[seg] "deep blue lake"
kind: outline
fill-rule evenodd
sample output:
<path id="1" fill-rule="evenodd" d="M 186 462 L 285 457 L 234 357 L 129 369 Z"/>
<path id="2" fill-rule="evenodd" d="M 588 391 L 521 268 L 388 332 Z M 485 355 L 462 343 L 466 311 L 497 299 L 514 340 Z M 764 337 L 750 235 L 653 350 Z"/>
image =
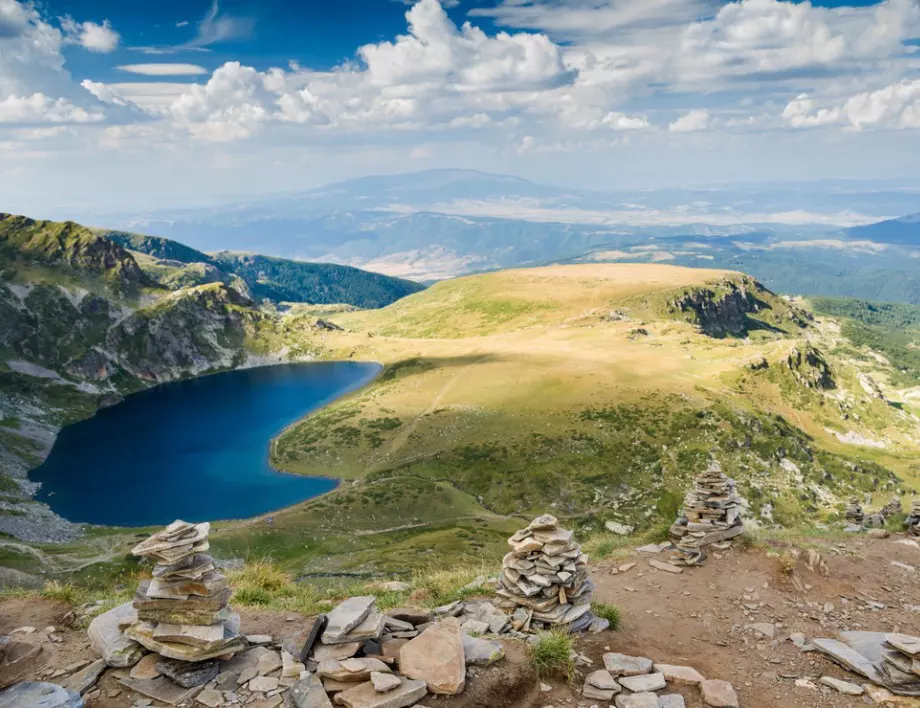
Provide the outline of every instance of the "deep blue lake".
<path id="1" fill-rule="evenodd" d="M 263 367 L 217 374 L 187 381 L 165 384 L 127 397 L 122 403 L 99 411 L 93 418 L 62 429 L 47 460 L 28 476 L 43 485 L 37 497 L 70 521 L 123 526 L 165 525 L 176 519 L 197 522 L 250 517 L 279 509 L 332 490 L 335 480 L 278 473 L 268 463 L 270 440 L 302 416 L 370 382 L 380 370 L 379 364 L 352 362 L 320 362 Z"/>

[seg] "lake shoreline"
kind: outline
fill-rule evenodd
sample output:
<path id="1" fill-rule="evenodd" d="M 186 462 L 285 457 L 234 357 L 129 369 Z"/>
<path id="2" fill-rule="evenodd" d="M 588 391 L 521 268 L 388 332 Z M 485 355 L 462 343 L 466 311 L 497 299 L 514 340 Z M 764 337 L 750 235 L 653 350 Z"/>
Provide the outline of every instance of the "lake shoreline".
<path id="1" fill-rule="evenodd" d="M 29 497 L 15 502 L 0 500 L 0 532 L 24 542 L 57 545 L 69 543 L 85 536 L 86 532 L 95 529 L 117 532 L 122 530 L 129 532 L 150 526 L 130 526 L 73 521 L 54 511 L 48 503 L 37 499 L 43 483 L 32 480 L 31 474 L 48 460 L 61 432 L 68 426 L 41 426 L 41 430 L 35 430 L 23 436 L 42 446 L 36 452 L 37 465 L 30 467 L 20 478 L 28 485 Z M 333 396 L 286 425 L 272 436 L 267 446 L 268 464 L 276 474 L 295 477 L 306 477 L 297 473 L 276 468 L 271 462 L 271 448 L 275 441 L 284 431 L 318 410 L 345 396 L 352 395 L 377 379 L 384 370 L 384 365 L 375 361 L 350 362 L 346 360 L 309 358 L 282 360 L 271 357 L 249 357 L 241 366 L 210 371 L 194 376 L 156 383 L 135 393 L 144 393 L 168 384 L 195 381 L 218 375 L 257 369 L 271 369 L 288 365 L 319 363 L 356 363 L 372 365 L 378 368 L 372 376 L 339 396 Z M 214 521 L 221 523 L 256 521 L 333 492 L 340 486 L 341 480 L 329 477 L 335 483 L 332 488 L 292 504 L 286 504 L 271 511 L 248 516 L 222 518 Z M 125 402 L 133 393 L 110 405 L 100 405 L 87 420 L 94 418 L 102 411 Z"/>

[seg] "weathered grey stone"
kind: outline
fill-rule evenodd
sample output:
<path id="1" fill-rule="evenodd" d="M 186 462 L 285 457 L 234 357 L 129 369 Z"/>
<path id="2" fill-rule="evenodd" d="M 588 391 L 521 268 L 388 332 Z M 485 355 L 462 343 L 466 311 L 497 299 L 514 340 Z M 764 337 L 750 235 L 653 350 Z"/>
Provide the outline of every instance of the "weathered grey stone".
<path id="1" fill-rule="evenodd" d="M 739 708 L 739 704 L 737 695 L 732 685 L 728 682 L 720 680 L 706 680 L 700 683 L 701 694 L 705 704 L 714 708 Z"/>
<path id="2" fill-rule="evenodd" d="M 683 696 L 676 694 L 669 694 L 658 696 L 660 708 L 685 708 L 686 705 Z"/>
<path id="3" fill-rule="evenodd" d="M 217 677 L 220 669 L 218 660 L 211 660 L 200 662 L 190 662 L 166 658 L 159 661 L 155 666 L 158 671 L 184 688 L 191 688 L 202 686 Z"/>
<path id="4" fill-rule="evenodd" d="M 660 703 L 658 697 L 655 693 L 621 694 L 616 695 L 615 702 L 616 708 L 660 708 Z"/>
<path id="5" fill-rule="evenodd" d="M 99 659 L 77 672 L 68 677 L 63 683 L 64 688 L 77 694 L 82 695 L 95 685 L 100 677 L 107 667 L 105 659 Z"/>
<path id="6" fill-rule="evenodd" d="M 889 633 L 885 635 L 885 641 L 892 647 L 905 654 L 912 656 L 920 654 L 920 638 L 904 634 L 894 633 Z"/>
<path id="7" fill-rule="evenodd" d="M 819 638 L 811 642 L 818 650 L 846 668 L 851 670 L 867 678 L 872 682 L 883 685 L 886 683 L 874 665 L 859 653 L 847 645 L 837 640 Z"/>
<path id="8" fill-rule="evenodd" d="M 281 678 L 288 678 L 299 679 L 300 675 L 305 669 L 304 663 L 296 660 L 289 652 L 282 650 L 281 655 L 282 665 Z"/>
<path id="9" fill-rule="evenodd" d="M 185 689 L 177 685 L 163 675 L 154 679 L 145 680 L 126 678 L 120 678 L 119 682 L 130 690 L 158 701 L 171 705 L 175 705 L 189 701 L 200 692 L 200 688 Z"/>
<path id="10" fill-rule="evenodd" d="M 279 679 L 275 677 L 263 676 L 255 676 L 248 684 L 248 689 L 254 693 L 267 693 L 278 688 L 279 684 Z"/>
<path id="11" fill-rule="evenodd" d="M 282 648 L 288 652 L 300 662 L 306 661 L 323 631 L 325 630 L 327 622 L 325 615 L 319 615 L 312 620 L 301 631 L 285 638 L 282 643 Z"/>
<path id="12" fill-rule="evenodd" d="M 362 642 L 351 642 L 342 644 L 326 645 L 320 644 L 315 646 L 313 653 L 313 659 L 318 662 L 326 660 L 342 660 L 354 657 L 362 647 Z"/>
<path id="13" fill-rule="evenodd" d="M 607 653 L 603 655 L 604 666 L 614 677 L 625 676 L 632 676 L 651 673 L 653 666 L 652 660 L 644 657 L 635 657 L 617 653 Z"/>
<path id="14" fill-rule="evenodd" d="M 326 627 L 322 635 L 322 641 L 327 644 L 340 643 L 346 635 L 361 624 L 372 610 L 375 604 L 375 598 L 371 596 L 360 596 L 347 599 L 333 610 L 326 616 L 327 622 Z"/>
<path id="15" fill-rule="evenodd" d="M 611 690 L 618 691 L 620 686 L 608 670 L 598 670 L 591 673 L 586 677 L 585 682 L 590 685 L 602 690 Z"/>
<path id="16" fill-rule="evenodd" d="M 461 637 L 466 664 L 474 666 L 488 666 L 502 659 L 505 655 L 504 648 L 500 642 L 496 641 L 473 637 L 467 634 L 463 633 Z"/>
<path id="17" fill-rule="evenodd" d="M 613 690 L 614 689 L 606 690 L 600 689 L 587 683 L 585 683 L 582 690 L 582 696 L 588 699 L 608 702 L 613 700 L 614 696 L 618 693 L 619 689 Z"/>
<path id="18" fill-rule="evenodd" d="M 370 679 L 375 691 L 383 693 L 393 690 L 401 685 L 401 679 L 393 674 L 377 672 L 371 672 Z"/>
<path id="19" fill-rule="evenodd" d="M 447 620 L 425 630 L 422 634 L 411 640 L 400 649 L 399 665 L 401 673 L 412 679 L 425 681 L 431 693 L 452 695 L 461 692 L 465 685 L 465 654 L 460 630 L 456 620 Z"/>
<path id="20" fill-rule="evenodd" d="M 92 648 L 106 661 L 107 665 L 118 668 L 125 668 L 133 666 L 141 659 L 145 652 L 143 647 L 138 643 L 125 635 L 122 627 L 132 622 L 137 615 L 131 603 L 128 602 L 100 615 L 93 619 L 88 628 L 88 635 Z"/>
<path id="21" fill-rule="evenodd" d="M 635 693 L 652 692 L 666 688 L 666 682 L 664 676 L 658 672 L 653 674 L 648 674 L 620 677 L 618 680 L 621 686 Z"/>
<path id="22" fill-rule="evenodd" d="M 327 660 L 319 663 L 317 674 L 322 678 L 330 678 L 335 680 L 354 683 L 368 681 L 372 672 L 391 673 L 391 669 L 383 662 L 378 659 L 365 657 L 348 659 L 341 661 Z"/>
<path id="23" fill-rule="evenodd" d="M 860 696 L 865 692 L 861 685 L 827 676 L 823 676 L 820 680 L 820 683 L 824 685 L 832 688 L 845 695 Z"/>
<path id="24" fill-rule="evenodd" d="M 332 704 L 318 676 L 311 674 L 305 678 L 300 680 L 292 686 L 285 699 L 287 708 L 332 708 Z"/>
<path id="25" fill-rule="evenodd" d="M 415 626 L 431 621 L 432 617 L 432 612 L 424 608 L 412 607 L 403 607 L 390 610 L 386 612 L 386 616 L 402 621 L 407 622 Z"/>
<path id="26" fill-rule="evenodd" d="M 76 692 L 68 690 L 55 684 L 40 682 L 20 682 L 0 692 L 0 708 L 84 708 L 84 702 Z"/>
<path id="27" fill-rule="evenodd" d="M 673 574 L 679 574 L 683 573 L 683 568 L 673 565 L 670 563 L 660 561 L 652 559 L 648 561 L 649 566 L 656 569 Z"/>
<path id="28" fill-rule="evenodd" d="M 152 679 L 161 675 L 160 671 L 156 668 L 156 664 L 163 659 L 157 654 L 152 653 L 144 656 L 130 671 L 130 677 L 134 679 Z"/>
<path id="29" fill-rule="evenodd" d="M 427 694 L 425 681 L 403 679 L 399 687 L 385 693 L 381 693 L 375 690 L 373 684 L 369 682 L 356 686 L 341 693 L 336 698 L 336 702 L 346 708 L 403 708 L 414 705 Z"/>
<path id="30" fill-rule="evenodd" d="M 679 685 L 697 686 L 705 679 L 695 668 L 684 666 L 678 666 L 663 664 L 654 664 L 654 671 L 662 674 L 667 682 Z"/>

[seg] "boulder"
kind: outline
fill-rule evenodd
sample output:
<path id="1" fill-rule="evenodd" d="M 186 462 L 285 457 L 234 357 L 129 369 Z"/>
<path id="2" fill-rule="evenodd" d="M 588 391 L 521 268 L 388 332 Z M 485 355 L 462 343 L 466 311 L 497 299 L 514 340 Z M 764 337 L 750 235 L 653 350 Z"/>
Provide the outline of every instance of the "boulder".
<path id="1" fill-rule="evenodd" d="M 346 708 L 404 708 L 414 705 L 426 695 L 427 691 L 425 682 L 418 680 L 402 679 L 399 687 L 384 693 L 376 691 L 372 683 L 368 682 L 342 692 L 336 698 L 336 703 L 342 705 Z"/>
<path id="2" fill-rule="evenodd" d="M 55 684 L 40 682 L 20 682 L 0 692 L 0 708 L 84 708 L 84 703 L 78 694 Z"/>
<path id="3" fill-rule="evenodd" d="M 91 646 L 105 661 L 108 666 L 119 668 L 125 668 L 133 666 L 142 658 L 145 652 L 144 648 L 137 642 L 125 635 L 122 628 L 133 623 L 136 617 L 136 613 L 130 601 L 100 615 L 93 619 L 88 628 L 88 634 Z"/>
<path id="4" fill-rule="evenodd" d="M 427 629 L 419 636 L 411 640 L 400 649 L 399 664 L 401 673 L 412 679 L 426 682 L 429 691 L 436 694 L 454 695 L 464 690 L 466 673 L 464 648 L 460 629 L 456 620 L 448 620 Z"/>
<path id="5" fill-rule="evenodd" d="M 728 682 L 720 680 L 706 680 L 700 683 L 700 688 L 703 700 L 706 705 L 715 708 L 739 708 L 739 701 L 733 686 Z"/>
<path id="6" fill-rule="evenodd" d="M 300 680 L 292 686 L 285 699 L 287 708 L 332 708 L 332 704 L 318 676 L 313 674 Z"/>

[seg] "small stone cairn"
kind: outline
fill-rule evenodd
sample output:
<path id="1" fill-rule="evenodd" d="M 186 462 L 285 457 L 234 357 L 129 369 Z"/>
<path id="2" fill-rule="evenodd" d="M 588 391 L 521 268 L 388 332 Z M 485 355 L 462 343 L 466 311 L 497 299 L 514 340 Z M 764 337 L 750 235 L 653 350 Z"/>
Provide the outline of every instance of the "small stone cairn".
<path id="1" fill-rule="evenodd" d="M 497 590 L 500 606 L 512 613 L 512 625 L 516 630 L 527 632 L 553 627 L 563 627 L 573 632 L 588 630 L 595 632 L 605 630 L 604 620 L 595 616 L 590 609 L 594 585 L 587 572 L 587 557 L 575 541 L 573 532 L 560 527 L 557 519 L 550 515 L 541 515 L 526 528 L 515 533 L 509 540 L 512 551 L 504 557 Z"/>
<path id="2" fill-rule="evenodd" d="M 670 535 L 676 549 L 671 559 L 674 564 L 692 566 L 700 564 L 706 560 L 705 546 L 725 542 L 743 533 L 744 527 L 741 518 L 742 499 L 736 492 L 736 482 L 723 474 L 718 461 L 712 461 L 706 471 L 699 475 L 685 497 L 683 509 L 680 516 L 670 529 Z"/>
<path id="3" fill-rule="evenodd" d="M 899 497 L 893 497 L 880 511 L 880 513 L 886 520 L 903 513 L 903 507 Z"/>
<path id="4" fill-rule="evenodd" d="M 162 656 L 181 661 L 197 662 L 231 654 L 244 648 L 245 644 L 239 633 L 239 616 L 231 613 L 228 603 L 231 590 L 224 575 L 217 570 L 212 557 L 207 554 L 210 525 L 176 521 L 133 548 L 133 555 L 154 558 L 153 579 L 141 582 L 133 602 L 138 621 L 125 630 L 125 635 Z"/>
<path id="5" fill-rule="evenodd" d="M 915 499 L 912 503 L 908 517 L 906 521 L 906 525 L 908 533 L 915 536 L 920 536 L 920 499 Z"/>
<path id="6" fill-rule="evenodd" d="M 856 495 L 853 495 L 849 497 L 844 513 L 844 517 L 846 521 L 855 524 L 862 525 L 865 519 L 865 515 L 861 505 L 860 497 Z"/>

